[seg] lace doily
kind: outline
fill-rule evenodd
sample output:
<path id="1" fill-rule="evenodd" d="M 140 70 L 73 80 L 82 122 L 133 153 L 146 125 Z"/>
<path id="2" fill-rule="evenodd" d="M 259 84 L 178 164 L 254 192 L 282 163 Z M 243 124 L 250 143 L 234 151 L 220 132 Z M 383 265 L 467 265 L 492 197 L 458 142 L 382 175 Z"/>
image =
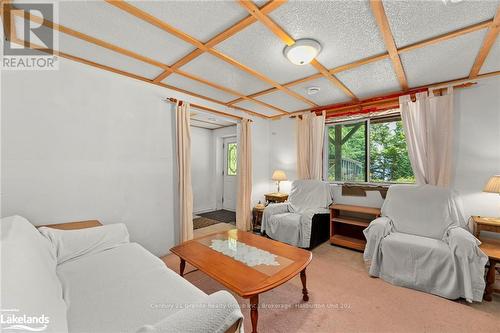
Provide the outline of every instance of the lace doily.
<path id="1" fill-rule="evenodd" d="M 216 239 L 211 241 L 210 248 L 245 264 L 250 267 L 260 265 L 277 266 L 281 265 L 276 260 L 277 256 L 269 252 L 246 244 L 233 239 L 223 240 Z"/>

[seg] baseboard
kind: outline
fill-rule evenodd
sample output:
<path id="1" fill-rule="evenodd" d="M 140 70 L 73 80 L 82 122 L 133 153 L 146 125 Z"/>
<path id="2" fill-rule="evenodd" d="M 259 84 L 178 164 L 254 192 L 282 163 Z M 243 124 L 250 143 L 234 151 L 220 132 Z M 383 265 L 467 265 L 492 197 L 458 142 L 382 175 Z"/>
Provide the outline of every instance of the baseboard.
<path id="1" fill-rule="evenodd" d="M 193 214 L 200 214 L 209 212 L 214 211 L 217 209 L 215 208 L 202 208 L 204 209 L 199 209 L 195 211 L 193 211 Z"/>

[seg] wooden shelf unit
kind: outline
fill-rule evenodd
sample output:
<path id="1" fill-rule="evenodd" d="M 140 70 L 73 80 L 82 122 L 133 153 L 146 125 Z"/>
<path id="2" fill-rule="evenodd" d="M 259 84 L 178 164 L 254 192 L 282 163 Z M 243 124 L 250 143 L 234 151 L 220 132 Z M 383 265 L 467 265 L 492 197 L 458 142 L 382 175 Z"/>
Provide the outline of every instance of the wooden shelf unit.
<path id="1" fill-rule="evenodd" d="M 363 234 L 363 230 L 367 227 L 372 220 L 380 216 L 380 208 L 367 207 L 361 206 L 338 204 L 332 204 L 330 207 L 330 244 L 351 248 L 360 251 L 364 251 L 366 241 Z"/>

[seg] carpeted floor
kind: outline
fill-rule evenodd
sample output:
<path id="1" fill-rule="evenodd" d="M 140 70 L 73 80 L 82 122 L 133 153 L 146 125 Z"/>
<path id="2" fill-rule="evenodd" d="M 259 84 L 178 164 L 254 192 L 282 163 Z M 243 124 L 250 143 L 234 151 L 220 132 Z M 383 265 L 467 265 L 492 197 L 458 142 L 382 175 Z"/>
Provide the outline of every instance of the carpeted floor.
<path id="1" fill-rule="evenodd" d="M 365 270 L 361 253 L 333 246 L 326 243 L 313 250 L 313 259 L 307 270 L 307 281 L 310 299 L 307 303 L 301 301 L 301 284 L 299 276 L 274 289 L 260 295 L 260 303 L 282 308 L 260 309 L 258 326 L 259 332 L 308 332 L 473 332 L 500 332 L 500 296 L 496 293 L 492 302 L 486 302 L 469 305 L 462 301 L 452 301 L 414 290 L 394 286 L 379 279 L 369 277 Z M 208 294 L 225 288 L 200 271 L 189 272 L 194 269 L 187 264 L 185 278 Z M 251 332 L 251 326 L 247 299 L 236 297 L 243 306 L 243 313 L 245 317 L 245 332 Z M 178 271 L 179 259 L 172 254 L 163 258 L 169 267 Z"/>
<path id="2" fill-rule="evenodd" d="M 194 230 L 207 227 L 212 225 L 220 223 L 220 221 L 214 220 L 199 216 L 201 217 L 197 217 L 193 218 L 193 228 Z"/>
<path id="3" fill-rule="evenodd" d="M 235 225 L 236 217 L 236 213 L 231 211 L 225 210 L 216 210 L 218 211 L 214 211 L 200 214 L 197 215 L 210 219 L 215 220 L 226 223 L 230 223 L 234 225 Z"/>

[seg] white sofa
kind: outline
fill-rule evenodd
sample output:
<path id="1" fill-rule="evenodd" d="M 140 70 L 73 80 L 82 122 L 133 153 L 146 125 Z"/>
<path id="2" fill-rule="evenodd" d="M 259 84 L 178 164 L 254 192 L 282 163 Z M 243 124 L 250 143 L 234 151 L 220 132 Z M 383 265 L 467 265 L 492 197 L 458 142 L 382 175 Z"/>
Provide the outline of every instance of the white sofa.
<path id="1" fill-rule="evenodd" d="M 2 324 L 3 330 L 13 325 L 22 325 L 37 329 L 45 327 L 44 332 L 223 332 L 231 330 L 241 331 L 242 314 L 234 297 L 224 290 L 208 295 L 168 268 L 163 262 L 136 243 L 130 243 L 126 227 L 122 223 L 86 229 L 65 231 L 48 228 L 37 229 L 20 215 L 1 219 L 1 269 L 2 279 L 1 301 L 4 318 L 8 313 L 11 323 Z M 5 308 L 13 311 L 5 312 Z"/>
<path id="2" fill-rule="evenodd" d="M 383 279 L 396 285 L 417 289 L 451 299 L 464 298 L 468 301 L 482 301 L 485 286 L 484 269 L 488 258 L 479 248 L 480 242 L 467 229 L 459 198 L 455 192 L 448 189 L 427 185 L 420 186 L 406 185 L 392 185 L 388 191 L 386 199 L 382 207 L 382 216 L 371 222 L 364 232 L 367 242 L 363 257 L 369 266 L 369 274 Z"/>

